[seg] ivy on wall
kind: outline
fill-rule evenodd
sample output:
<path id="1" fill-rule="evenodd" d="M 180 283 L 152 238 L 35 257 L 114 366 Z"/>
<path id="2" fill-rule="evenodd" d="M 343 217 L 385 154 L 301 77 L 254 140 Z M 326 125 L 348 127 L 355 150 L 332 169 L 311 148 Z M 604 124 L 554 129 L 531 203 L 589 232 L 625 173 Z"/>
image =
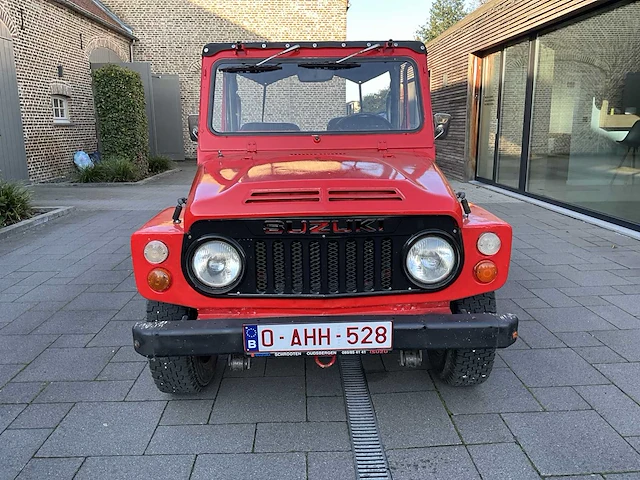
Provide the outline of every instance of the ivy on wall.
<path id="1" fill-rule="evenodd" d="M 127 159 L 135 165 L 142 176 L 146 176 L 149 169 L 149 151 L 148 122 L 145 110 L 145 101 L 143 85 L 139 74 L 118 65 L 107 65 L 96 70 L 92 73 L 94 89 L 94 96 L 99 128 L 100 144 L 104 158 L 114 157 Z"/>

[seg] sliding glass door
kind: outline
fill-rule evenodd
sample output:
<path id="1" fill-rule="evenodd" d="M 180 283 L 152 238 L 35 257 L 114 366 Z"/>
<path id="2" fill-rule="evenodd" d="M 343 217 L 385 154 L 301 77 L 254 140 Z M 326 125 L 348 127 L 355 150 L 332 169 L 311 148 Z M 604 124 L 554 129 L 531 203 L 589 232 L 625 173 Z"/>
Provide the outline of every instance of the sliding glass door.
<path id="1" fill-rule="evenodd" d="M 513 188 L 519 188 L 522 153 L 525 106 L 529 64 L 529 41 L 525 41 L 483 58 L 483 82 L 481 92 L 477 172 L 479 177 Z"/>

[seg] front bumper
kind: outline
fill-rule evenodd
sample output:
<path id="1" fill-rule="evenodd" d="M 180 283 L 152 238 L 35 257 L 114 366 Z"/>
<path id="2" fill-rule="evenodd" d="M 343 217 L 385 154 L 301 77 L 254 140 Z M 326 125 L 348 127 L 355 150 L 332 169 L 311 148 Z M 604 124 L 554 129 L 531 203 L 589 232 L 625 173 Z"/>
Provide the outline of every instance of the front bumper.
<path id="1" fill-rule="evenodd" d="M 202 356 L 240 353 L 244 352 L 242 327 L 244 323 L 259 324 L 295 324 L 324 323 L 329 321 L 348 322 L 373 320 L 393 322 L 393 350 L 480 348 L 504 348 L 514 343 L 517 337 L 518 319 L 514 314 L 482 314 L 438 314 L 361 317 L 352 316 L 265 318 L 230 319 L 151 322 L 138 322 L 133 327 L 134 348 L 140 354 L 148 357 L 163 356 Z"/>

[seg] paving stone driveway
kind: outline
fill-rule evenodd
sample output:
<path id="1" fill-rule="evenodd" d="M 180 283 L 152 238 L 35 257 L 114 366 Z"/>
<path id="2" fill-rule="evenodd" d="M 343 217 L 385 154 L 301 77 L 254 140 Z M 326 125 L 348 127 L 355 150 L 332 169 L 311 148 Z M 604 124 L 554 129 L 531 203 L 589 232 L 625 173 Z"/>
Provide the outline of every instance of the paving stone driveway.
<path id="1" fill-rule="evenodd" d="M 186 193 L 193 170 L 188 170 L 140 187 L 85 188 L 35 187 L 40 204 L 78 205 L 73 214 L 21 236 L 0 241 L 0 479 L 237 479 L 352 479 L 354 474 L 338 368 L 320 370 L 308 360 L 293 358 L 260 360 L 250 372 L 231 373 L 219 362 L 217 382 L 197 397 L 177 398 L 157 392 L 142 359 L 132 350 L 130 326 L 144 315 L 144 301 L 136 294 L 131 275 L 128 236 L 159 209 Z M 419 370 L 401 370 L 394 356 L 363 358 L 382 437 L 394 479 L 523 479 L 575 475 L 581 478 L 640 479 L 640 242 L 474 186 L 466 185 L 468 197 L 512 223 L 515 236 L 512 267 L 508 284 L 498 292 L 500 310 L 519 314 L 521 340 L 500 354 L 491 380 L 477 388 L 454 389 L 433 381 L 427 366 Z"/>

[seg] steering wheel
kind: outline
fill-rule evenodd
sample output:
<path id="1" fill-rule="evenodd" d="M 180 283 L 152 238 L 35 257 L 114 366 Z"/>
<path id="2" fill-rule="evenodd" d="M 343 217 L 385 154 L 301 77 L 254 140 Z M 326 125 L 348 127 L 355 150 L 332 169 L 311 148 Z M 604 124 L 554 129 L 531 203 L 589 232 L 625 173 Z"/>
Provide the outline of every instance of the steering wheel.
<path id="1" fill-rule="evenodd" d="M 368 113 L 356 113 L 356 114 L 345 117 L 341 119 L 336 123 L 335 128 L 336 130 L 345 131 L 356 131 L 379 130 L 392 130 L 392 124 L 384 118 L 377 115 Z"/>

